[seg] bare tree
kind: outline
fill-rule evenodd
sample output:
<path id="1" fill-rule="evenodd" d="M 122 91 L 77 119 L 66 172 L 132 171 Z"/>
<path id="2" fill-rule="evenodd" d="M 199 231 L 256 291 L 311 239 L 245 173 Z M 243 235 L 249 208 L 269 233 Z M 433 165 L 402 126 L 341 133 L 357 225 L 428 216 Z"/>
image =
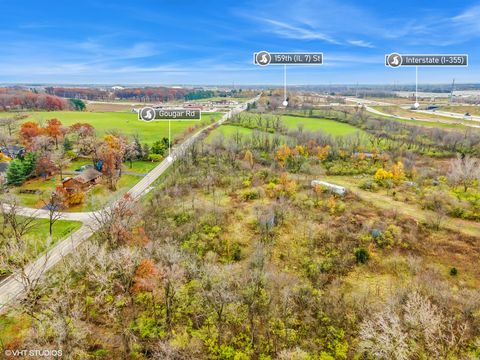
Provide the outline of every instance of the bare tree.
<path id="1" fill-rule="evenodd" d="M 43 200 L 44 205 L 48 211 L 49 213 L 49 218 L 48 216 L 49 224 L 49 234 L 51 238 L 52 236 L 53 230 L 53 226 L 62 216 L 62 212 L 61 214 L 60 210 L 62 207 L 62 202 L 60 198 L 57 194 L 56 192 L 52 192 L 48 200 L 48 201 Z"/>
<path id="2" fill-rule="evenodd" d="M 37 246 L 36 242 L 32 243 L 28 241 L 27 235 L 31 229 L 37 225 L 36 219 L 31 216 L 22 216 L 16 198 L 12 197 L 2 198 L 0 206 L 2 213 L 2 230 L 0 233 L 4 241 L 0 247 L 0 268 L 9 273 L 14 284 L 20 284 L 20 291 L 23 301 L 21 301 L 23 311 L 33 317 L 35 306 L 39 300 L 41 289 L 38 285 L 46 269 L 49 258 L 49 252 L 44 253 L 39 259 L 35 261 L 35 257 L 42 251 Z"/>
<path id="3" fill-rule="evenodd" d="M 8 195 L 0 198 L 0 207 L 3 220 L 2 223 L 2 230 L 0 234 L 5 240 L 12 237 L 18 242 L 23 241 L 24 237 L 37 223 L 35 217 L 31 216 L 20 216 L 20 206 L 19 201 L 14 195 Z"/>
<path id="4" fill-rule="evenodd" d="M 66 154 L 64 150 L 63 150 L 59 153 L 54 155 L 53 157 L 53 161 L 59 171 L 60 179 L 61 181 L 63 178 L 63 171 L 71 162 L 71 161 L 67 156 L 66 158 Z"/>
<path id="5" fill-rule="evenodd" d="M 465 193 L 470 186 L 471 187 L 476 180 L 480 179 L 480 160 L 470 157 L 469 155 L 463 156 L 458 155 L 456 159 L 451 161 L 450 166 L 450 171 L 448 175 L 450 181 L 455 185 L 462 185 Z"/>
<path id="6" fill-rule="evenodd" d="M 4 118 L 0 119 L 0 126 L 6 128 L 7 131 L 9 136 L 12 136 L 16 125 L 18 123 L 19 119 L 20 118 Z"/>
<path id="7" fill-rule="evenodd" d="M 448 358 L 457 352 L 459 348 L 464 341 L 467 328 L 465 324 L 457 325 L 455 319 L 447 317 L 442 311 L 427 298 L 416 291 L 412 291 L 399 301 L 394 302 L 378 313 L 374 314 L 372 318 L 364 320 L 360 328 L 360 349 L 366 353 L 376 358 L 385 359 L 405 360 L 413 358 Z"/>
<path id="8" fill-rule="evenodd" d="M 203 295 L 207 303 L 214 311 L 217 317 L 216 324 L 218 331 L 218 341 L 219 345 L 222 344 L 223 336 L 224 332 L 223 327 L 225 320 L 224 318 L 228 305 L 233 303 L 240 297 L 234 292 L 238 287 L 237 281 L 234 275 L 235 274 L 234 269 L 231 265 L 223 265 L 206 264 L 202 271 L 202 281 Z"/>
<path id="9" fill-rule="evenodd" d="M 118 201 L 114 204 L 94 213 L 93 216 L 93 227 L 97 233 L 97 237 L 100 241 L 105 242 L 112 248 L 116 248 L 121 245 L 127 243 L 132 237 L 132 231 L 134 227 L 138 222 L 140 214 L 138 205 L 130 195 L 126 194 Z"/>

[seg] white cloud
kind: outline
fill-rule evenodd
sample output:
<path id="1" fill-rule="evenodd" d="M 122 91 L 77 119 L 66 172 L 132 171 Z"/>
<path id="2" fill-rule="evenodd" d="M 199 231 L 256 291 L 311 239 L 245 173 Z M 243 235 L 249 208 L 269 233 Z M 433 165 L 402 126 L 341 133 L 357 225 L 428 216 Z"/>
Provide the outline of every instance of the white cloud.
<path id="1" fill-rule="evenodd" d="M 303 40 L 319 40 L 334 44 L 339 44 L 339 42 L 331 37 L 325 34 L 315 30 L 292 25 L 280 21 L 269 19 L 259 19 L 267 24 L 271 25 L 270 31 L 285 38 Z"/>
<path id="2" fill-rule="evenodd" d="M 355 46 L 367 48 L 374 48 L 375 46 L 370 42 L 369 42 L 362 40 L 349 40 L 348 43 Z"/>

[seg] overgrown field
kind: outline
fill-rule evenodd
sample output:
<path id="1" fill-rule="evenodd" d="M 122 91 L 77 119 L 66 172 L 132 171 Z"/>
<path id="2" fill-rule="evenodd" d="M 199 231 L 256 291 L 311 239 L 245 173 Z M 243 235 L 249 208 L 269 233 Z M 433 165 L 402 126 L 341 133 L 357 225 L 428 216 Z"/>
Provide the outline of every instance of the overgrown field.
<path id="1" fill-rule="evenodd" d="M 320 178 L 335 165 L 340 169 L 365 168 L 366 172 L 395 162 L 385 158 L 367 160 L 351 153 L 342 140 L 339 145 L 330 137 L 294 132 L 287 135 L 296 141 L 296 146 L 258 142 L 252 132 L 236 139 L 228 138 L 210 143 L 198 143 L 174 166 L 162 184 L 142 207 L 128 198 L 109 217 L 106 212 L 100 219 L 102 226 L 96 237 L 71 256 L 39 285 L 36 301 L 24 301 L 19 308 L 2 319 L 8 340 L 4 345 L 61 346 L 73 357 L 189 359 L 348 359 L 441 358 L 473 359 L 480 354 L 479 333 L 480 325 L 479 268 L 474 266 L 480 259 L 477 238 L 430 225 L 392 209 L 383 208 L 350 192 L 339 197 L 320 186 L 311 187 L 311 180 Z M 400 166 L 396 165 L 391 181 L 402 180 Z M 282 127 L 280 122 L 266 128 Z M 16 325 L 18 335 L 11 336 Z M 26 321 L 22 313 L 30 314 Z"/>

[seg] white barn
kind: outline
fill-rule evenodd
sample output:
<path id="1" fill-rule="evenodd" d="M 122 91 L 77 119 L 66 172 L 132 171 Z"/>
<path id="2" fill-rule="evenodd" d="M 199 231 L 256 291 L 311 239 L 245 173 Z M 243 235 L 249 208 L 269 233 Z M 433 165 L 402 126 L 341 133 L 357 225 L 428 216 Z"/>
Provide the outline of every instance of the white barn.
<path id="1" fill-rule="evenodd" d="M 333 184 L 323 181 L 318 180 L 314 180 L 311 182 L 311 186 L 313 187 L 318 186 L 322 186 L 326 188 L 332 192 L 342 196 L 345 195 L 346 191 L 347 191 L 346 188 L 338 185 Z"/>

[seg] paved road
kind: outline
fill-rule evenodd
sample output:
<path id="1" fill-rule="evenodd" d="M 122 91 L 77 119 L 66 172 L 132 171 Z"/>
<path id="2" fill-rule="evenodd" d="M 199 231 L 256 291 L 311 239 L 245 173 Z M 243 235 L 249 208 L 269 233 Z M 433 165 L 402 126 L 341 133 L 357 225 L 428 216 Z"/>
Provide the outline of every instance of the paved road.
<path id="1" fill-rule="evenodd" d="M 57 264 L 62 258 L 70 253 L 84 241 L 94 233 L 98 226 L 93 219 L 93 212 L 89 213 L 63 213 L 62 219 L 74 220 L 78 220 L 84 223 L 81 228 L 59 243 L 52 249 L 28 266 L 26 273 L 29 278 L 33 281 Z M 172 150 L 171 157 L 164 160 L 127 192 L 135 199 L 137 199 L 150 190 L 153 183 L 156 180 L 167 170 L 176 159 L 182 156 L 185 152 L 206 130 L 211 129 L 222 124 L 232 116 L 247 109 L 247 104 L 256 101 L 260 97 L 256 97 L 248 102 L 240 105 L 224 115 L 221 119 L 196 133 L 189 138 L 176 148 Z M 19 297 L 25 290 L 21 278 L 17 273 L 0 282 L 0 313 L 6 310 L 8 304 Z M 21 215 L 32 216 L 40 218 L 48 217 L 48 211 L 28 208 L 21 208 Z"/>
<path id="2" fill-rule="evenodd" d="M 480 117 L 473 117 L 465 119 L 463 115 L 438 111 L 433 112 L 424 110 L 415 110 L 415 112 L 424 113 L 431 115 L 435 115 L 436 114 L 442 116 L 451 117 L 452 121 L 441 119 L 420 119 L 413 117 L 415 116 L 409 117 L 397 116 L 379 111 L 367 105 L 368 104 L 375 106 L 396 106 L 398 105 L 383 102 L 379 102 L 362 99 L 352 98 L 346 98 L 345 101 L 353 101 L 362 104 L 368 112 L 381 116 L 405 120 L 413 121 L 417 121 L 437 123 L 454 124 L 459 123 L 454 121 L 455 119 L 480 121 Z M 470 124 L 464 121 L 459 124 L 469 127 L 480 128 L 480 125 L 474 123 Z M 411 115 L 414 115 L 413 111 Z"/>
<path id="3" fill-rule="evenodd" d="M 468 117 L 463 114 L 436 110 L 435 111 L 429 110 L 416 110 L 416 112 L 420 112 L 425 113 L 431 115 L 437 115 L 449 117 L 457 119 L 460 119 L 465 121 L 480 122 L 480 116 L 468 116 Z"/>

